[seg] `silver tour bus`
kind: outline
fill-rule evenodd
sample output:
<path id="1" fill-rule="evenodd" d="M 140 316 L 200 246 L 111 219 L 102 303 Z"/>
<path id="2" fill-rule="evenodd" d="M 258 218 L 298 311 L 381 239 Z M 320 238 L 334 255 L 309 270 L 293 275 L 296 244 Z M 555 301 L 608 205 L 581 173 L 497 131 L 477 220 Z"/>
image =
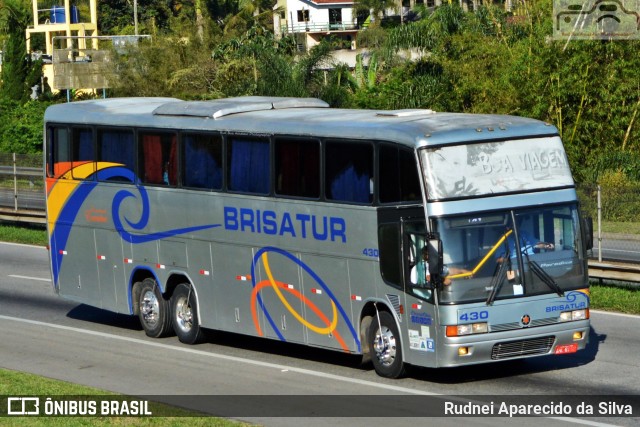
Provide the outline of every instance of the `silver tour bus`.
<path id="1" fill-rule="evenodd" d="M 589 222 L 581 220 L 574 183 L 557 128 L 535 120 L 508 116 L 437 113 L 430 110 L 381 111 L 334 109 L 319 99 L 243 97 L 194 102 L 168 98 L 129 98 L 86 101 L 50 106 L 45 113 L 45 153 L 48 229 L 53 287 L 61 297 L 107 310 L 138 316 L 146 334 L 152 338 L 176 334 L 181 342 L 192 344 L 203 339 L 203 329 L 221 330 L 357 354 L 371 360 L 378 375 L 399 378 L 407 366 L 450 367 L 537 356 L 572 353 L 586 347 L 590 328 L 586 251 L 593 241 Z"/>

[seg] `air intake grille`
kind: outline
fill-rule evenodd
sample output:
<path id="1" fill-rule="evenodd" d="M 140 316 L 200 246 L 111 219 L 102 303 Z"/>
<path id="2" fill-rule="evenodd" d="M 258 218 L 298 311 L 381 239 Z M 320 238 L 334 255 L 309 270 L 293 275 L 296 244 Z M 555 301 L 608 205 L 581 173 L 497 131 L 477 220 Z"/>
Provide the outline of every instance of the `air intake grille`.
<path id="1" fill-rule="evenodd" d="M 493 346 L 491 358 L 497 360 L 509 358 L 529 355 L 544 354 L 548 353 L 551 349 L 555 340 L 555 336 L 548 336 L 546 337 L 498 343 Z"/>
<path id="2" fill-rule="evenodd" d="M 387 294 L 387 298 L 393 307 L 397 315 L 399 320 L 402 321 L 402 315 L 400 305 L 401 307 L 399 295 Z"/>

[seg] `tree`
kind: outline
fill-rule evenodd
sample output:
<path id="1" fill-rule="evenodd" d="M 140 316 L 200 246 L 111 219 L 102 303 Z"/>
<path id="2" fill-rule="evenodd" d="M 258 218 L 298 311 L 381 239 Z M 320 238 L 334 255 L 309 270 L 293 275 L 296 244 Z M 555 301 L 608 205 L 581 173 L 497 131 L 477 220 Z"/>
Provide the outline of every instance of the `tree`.
<path id="1" fill-rule="evenodd" d="M 39 83 L 40 73 L 33 72 L 34 65 L 27 54 L 26 49 L 25 32 L 28 20 L 28 15 L 24 6 L 17 0 L 6 0 L 0 6 L 0 11 L 2 15 L 0 22 L 4 30 L 9 34 L 6 41 L 2 67 L 0 94 L 5 98 L 17 101 L 26 101 L 31 92 L 30 87 Z"/>
<path id="2" fill-rule="evenodd" d="M 371 16 L 372 20 L 379 19 L 385 14 L 387 10 L 391 9 L 395 10 L 397 8 L 397 4 L 396 0 L 355 0 L 354 4 L 353 9 L 355 15 L 367 15 Z"/>

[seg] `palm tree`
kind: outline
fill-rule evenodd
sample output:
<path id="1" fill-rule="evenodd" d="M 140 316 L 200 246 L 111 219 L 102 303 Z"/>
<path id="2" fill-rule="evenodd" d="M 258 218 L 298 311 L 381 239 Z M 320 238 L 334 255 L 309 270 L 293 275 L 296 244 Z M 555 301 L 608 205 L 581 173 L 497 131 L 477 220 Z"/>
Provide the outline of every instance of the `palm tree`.
<path id="1" fill-rule="evenodd" d="M 385 15 L 386 11 L 390 9 L 396 10 L 398 5 L 397 0 L 355 0 L 353 8 L 356 15 L 362 14 L 370 16 L 372 21 Z"/>

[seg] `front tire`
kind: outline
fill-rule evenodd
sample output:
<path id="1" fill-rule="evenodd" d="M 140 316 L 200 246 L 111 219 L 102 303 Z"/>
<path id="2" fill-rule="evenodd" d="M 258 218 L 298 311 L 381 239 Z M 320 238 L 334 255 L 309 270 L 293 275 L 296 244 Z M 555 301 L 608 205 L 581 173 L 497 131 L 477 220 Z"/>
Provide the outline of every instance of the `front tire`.
<path id="1" fill-rule="evenodd" d="M 377 316 L 374 316 L 370 325 L 368 337 L 370 349 L 371 360 L 378 375 L 388 378 L 400 378 L 405 372 L 405 366 L 403 358 L 399 332 L 395 321 L 392 315 L 385 311 L 380 311 Z"/>
<path id="2" fill-rule="evenodd" d="M 171 317 L 174 331 L 181 342 L 187 344 L 195 344 L 201 341 L 204 335 L 200 327 L 195 294 L 189 284 L 179 284 L 176 288 L 171 299 Z"/>
<path id="3" fill-rule="evenodd" d="M 171 331 L 171 326 L 169 312 L 169 304 L 163 297 L 155 280 L 151 278 L 147 278 L 141 283 L 139 298 L 138 302 L 139 306 L 139 316 L 140 322 L 147 336 L 157 338 L 167 336 Z"/>

